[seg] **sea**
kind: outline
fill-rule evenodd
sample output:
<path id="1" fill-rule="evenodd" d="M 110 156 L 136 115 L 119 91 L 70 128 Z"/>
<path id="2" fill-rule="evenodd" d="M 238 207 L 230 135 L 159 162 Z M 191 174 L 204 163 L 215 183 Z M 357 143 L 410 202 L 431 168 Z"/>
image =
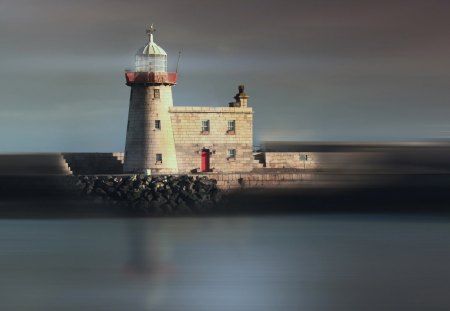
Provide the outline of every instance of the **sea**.
<path id="1" fill-rule="evenodd" d="M 7 218 L 0 219 L 0 310 L 103 310 L 107 311 L 124 310 L 243 311 L 346 310 L 450 310 L 450 216 L 442 213 L 389 213 L 327 212 L 316 213 L 150 218 L 111 217 Z"/>

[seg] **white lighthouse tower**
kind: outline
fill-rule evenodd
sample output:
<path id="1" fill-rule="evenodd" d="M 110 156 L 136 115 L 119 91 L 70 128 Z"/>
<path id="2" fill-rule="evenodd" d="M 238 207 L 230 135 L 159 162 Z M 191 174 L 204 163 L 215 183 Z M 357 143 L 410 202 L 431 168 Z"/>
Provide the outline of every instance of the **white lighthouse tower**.
<path id="1" fill-rule="evenodd" d="M 172 86 L 176 84 L 176 72 L 167 72 L 167 53 L 154 42 L 153 34 L 155 30 L 152 25 L 147 31 L 149 42 L 136 53 L 134 71 L 125 71 L 126 84 L 131 87 L 124 162 L 124 173 L 169 174 L 178 172 L 173 130 L 169 112 L 169 108 L 173 106 L 172 91 Z"/>

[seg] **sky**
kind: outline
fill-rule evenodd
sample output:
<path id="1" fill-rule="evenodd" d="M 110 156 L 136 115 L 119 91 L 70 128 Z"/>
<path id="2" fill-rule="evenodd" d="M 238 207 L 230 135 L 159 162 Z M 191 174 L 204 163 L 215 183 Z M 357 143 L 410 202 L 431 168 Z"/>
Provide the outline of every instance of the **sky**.
<path id="1" fill-rule="evenodd" d="M 169 58 L 169 70 L 175 71 L 178 53 L 181 49 L 178 84 L 173 88 L 174 106 L 225 106 L 232 101 L 239 84 L 245 84 L 250 104 L 254 109 L 254 145 L 266 140 L 298 141 L 382 141 L 417 140 L 434 138 L 449 139 L 450 132 L 450 0 L 401 0 L 357 1 L 349 0 L 273 1 L 259 0 L 197 1 L 175 0 L 168 1 L 114 0 L 0 0 L 0 152 L 111 152 L 124 150 L 130 88 L 125 85 L 124 69 L 133 67 L 134 54 L 147 40 L 145 30 L 152 22 L 156 28 L 155 42 L 165 49 Z"/>

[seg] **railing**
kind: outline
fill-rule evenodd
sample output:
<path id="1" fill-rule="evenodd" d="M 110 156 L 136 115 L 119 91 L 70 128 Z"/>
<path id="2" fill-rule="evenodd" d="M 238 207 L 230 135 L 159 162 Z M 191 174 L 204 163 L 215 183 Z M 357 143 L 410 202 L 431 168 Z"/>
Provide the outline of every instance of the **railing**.
<path id="1" fill-rule="evenodd" d="M 126 83 L 127 85 L 138 84 L 172 84 L 170 85 L 176 84 L 177 76 L 177 72 L 138 72 L 125 70 Z"/>

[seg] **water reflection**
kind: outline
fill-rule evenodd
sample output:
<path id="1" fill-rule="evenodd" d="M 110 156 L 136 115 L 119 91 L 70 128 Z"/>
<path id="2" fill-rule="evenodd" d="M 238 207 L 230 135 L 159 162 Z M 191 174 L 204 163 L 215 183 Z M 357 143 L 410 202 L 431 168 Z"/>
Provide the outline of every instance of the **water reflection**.
<path id="1" fill-rule="evenodd" d="M 301 215 L 286 217 L 263 217 L 155 219 L 51 220 L 0 220 L 0 310 L 259 310 L 420 310 L 426 308 L 450 306 L 450 299 L 446 294 L 450 289 L 450 250 L 447 242 L 450 237 L 448 219 L 436 216 L 374 215 Z"/>

